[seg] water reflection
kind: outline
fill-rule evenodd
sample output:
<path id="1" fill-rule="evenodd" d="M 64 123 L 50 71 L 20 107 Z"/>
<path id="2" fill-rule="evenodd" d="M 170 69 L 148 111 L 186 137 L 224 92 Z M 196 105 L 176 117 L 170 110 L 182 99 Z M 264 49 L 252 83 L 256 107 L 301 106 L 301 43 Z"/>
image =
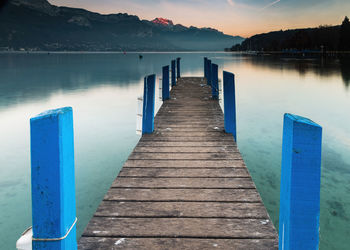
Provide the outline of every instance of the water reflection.
<path id="1" fill-rule="evenodd" d="M 94 55 L 74 54 L 20 54 L 16 55 L 10 54 L 4 54 L 0 56 L 0 64 L 2 77 L 0 86 L 1 90 L 0 106 L 4 106 L 29 100 L 33 100 L 47 98 L 57 91 L 68 92 L 72 90 L 83 89 L 88 89 L 97 85 L 108 84 L 117 84 L 122 87 L 131 84 L 137 84 L 142 74 L 147 71 L 152 71 L 152 65 L 140 62 L 136 56 L 110 55 L 104 55 L 98 54 Z M 8 100 L 9 95 L 12 97 Z"/>
<path id="2" fill-rule="evenodd" d="M 180 56 L 182 60 L 182 73 L 186 76 L 202 76 L 203 56 L 211 58 L 220 68 L 220 79 L 223 68 L 236 74 L 238 117 L 238 144 L 252 176 L 274 223 L 278 224 L 280 166 L 283 112 L 290 112 L 307 116 L 324 126 L 324 136 L 321 199 L 321 249 L 342 249 L 350 243 L 346 237 L 349 232 L 347 221 L 350 217 L 349 179 L 350 173 L 350 118 L 346 107 L 350 106 L 349 90 L 350 78 L 349 58 L 331 59 L 309 59 L 305 60 L 273 57 L 255 57 L 218 53 L 145 53 L 140 61 L 138 54 L 110 54 L 106 53 L 69 54 L 44 54 L 0 54 L 0 205 L 2 209 L 0 224 L 0 249 L 12 249 L 18 236 L 30 223 L 29 121 L 30 116 L 49 108 L 72 105 L 74 113 L 77 197 L 78 231 L 80 234 L 139 138 L 135 133 L 135 114 L 137 107 L 136 99 L 142 93 L 143 77 L 154 72 L 160 77 L 162 66 L 169 64 L 172 59 Z"/>
<path id="3" fill-rule="evenodd" d="M 311 73 L 324 77 L 330 77 L 337 76 L 341 75 L 345 86 L 348 87 L 350 84 L 350 56 L 341 56 L 338 58 L 294 58 L 278 56 L 244 56 L 245 59 L 255 66 L 271 69 L 291 71 L 297 71 L 301 76 L 305 76 L 306 74 Z M 237 57 L 235 54 L 232 56 Z"/>
<path id="4" fill-rule="evenodd" d="M 340 57 L 340 67 L 341 73 L 343 80 L 344 83 L 346 87 L 349 87 L 350 83 L 350 57 Z"/>
<path id="5" fill-rule="evenodd" d="M 1 75 L 0 90 L 0 108 L 30 100 L 38 100 L 49 97 L 54 93 L 59 92 L 69 92 L 74 90 L 85 89 L 100 85 L 117 85 L 121 87 L 138 84 L 143 77 L 148 74 L 155 73 L 160 74 L 159 68 L 169 63 L 171 59 L 175 58 L 176 54 L 145 54 L 141 60 L 138 54 L 134 53 L 124 55 L 121 53 L 110 54 L 104 53 L 88 53 L 84 54 L 72 53 L 65 54 L 59 53 L 40 53 L 30 54 L 20 53 L 16 54 L 10 53 L 0 54 L 0 71 Z M 191 60 L 191 54 L 185 53 L 181 55 L 185 60 L 184 66 L 187 72 L 193 72 L 200 68 L 201 63 L 189 63 Z"/>
<path id="6" fill-rule="evenodd" d="M 140 60 L 138 54 L 93 54 L 89 53 L 85 54 L 62 54 L 58 53 L 26 54 L 0 54 L 1 83 L 0 84 L 0 108 L 13 104 L 18 104 L 25 101 L 46 98 L 59 91 L 67 92 L 79 89 L 88 89 L 94 86 L 99 85 L 118 84 L 118 86 L 123 87 L 133 84 L 139 84 L 140 79 L 145 75 L 155 71 L 159 74 L 158 68 L 164 64 L 168 64 L 168 60 L 175 57 L 177 55 L 161 54 L 154 54 L 150 55 L 146 54 L 142 60 Z M 350 57 L 342 57 L 338 59 L 310 59 L 284 58 L 272 56 L 265 57 L 255 56 L 240 56 L 233 54 L 239 64 L 244 61 L 254 66 L 284 71 L 297 71 L 302 77 L 310 72 L 323 77 L 341 76 L 346 87 L 350 86 Z M 184 64 L 183 68 L 188 72 L 201 72 L 202 62 L 196 58 L 196 63 L 187 63 L 193 60 L 190 54 L 182 54 Z M 227 60 L 229 57 L 216 54 L 217 59 Z"/>

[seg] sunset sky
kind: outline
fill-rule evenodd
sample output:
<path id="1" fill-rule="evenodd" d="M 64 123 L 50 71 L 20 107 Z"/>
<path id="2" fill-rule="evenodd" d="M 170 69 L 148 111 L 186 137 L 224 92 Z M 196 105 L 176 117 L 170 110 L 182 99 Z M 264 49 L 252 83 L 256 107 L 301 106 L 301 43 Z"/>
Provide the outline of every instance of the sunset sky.
<path id="1" fill-rule="evenodd" d="M 176 24 L 182 24 L 186 26 L 209 27 L 215 28 L 220 30 L 227 34 L 248 37 L 255 34 L 276 30 L 292 28 L 314 27 L 327 24 L 333 25 L 340 24 L 343 19 L 346 15 L 350 16 L 350 0 L 98 0 L 49 0 L 50 3 L 60 6 L 65 6 L 83 8 L 96 12 L 107 14 L 114 13 L 126 13 L 136 15 L 143 19 L 151 20 L 157 17 L 162 17 L 170 19 Z"/>

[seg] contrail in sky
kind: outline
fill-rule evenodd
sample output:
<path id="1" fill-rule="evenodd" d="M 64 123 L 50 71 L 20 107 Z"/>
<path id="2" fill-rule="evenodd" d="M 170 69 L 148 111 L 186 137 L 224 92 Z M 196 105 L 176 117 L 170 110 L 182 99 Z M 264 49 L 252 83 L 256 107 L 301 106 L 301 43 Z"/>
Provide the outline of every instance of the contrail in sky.
<path id="1" fill-rule="evenodd" d="M 233 0 L 227 0 L 227 2 L 230 6 L 234 6 L 234 4 Z"/>
<path id="2" fill-rule="evenodd" d="M 277 0 L 275 1 L 270 3 L 265 6 L 261 9 L 259 10 L 261 11 L 266 9 L 280 2 L 282 0 Z"/>

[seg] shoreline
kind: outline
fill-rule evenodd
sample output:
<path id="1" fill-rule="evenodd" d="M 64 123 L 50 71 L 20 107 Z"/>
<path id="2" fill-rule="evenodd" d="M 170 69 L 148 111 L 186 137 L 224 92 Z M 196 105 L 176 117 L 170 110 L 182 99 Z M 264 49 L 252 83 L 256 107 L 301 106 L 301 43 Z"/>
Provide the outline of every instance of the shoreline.
<path id="1" fill-rule="evenodd" d="M 55 54 L 157 54 L 179 54 L 177 53 L 186 54 L 191 54 L 196 53 L 194 54 L 209 53 L 223 53 L 221 54 L 230 53 L 235 53 L 237 52 L 216 51 L 127 51 L 126 53 L 119 51 L 0 51 L 0 54 L 48 54 L 46 53 Z"/>

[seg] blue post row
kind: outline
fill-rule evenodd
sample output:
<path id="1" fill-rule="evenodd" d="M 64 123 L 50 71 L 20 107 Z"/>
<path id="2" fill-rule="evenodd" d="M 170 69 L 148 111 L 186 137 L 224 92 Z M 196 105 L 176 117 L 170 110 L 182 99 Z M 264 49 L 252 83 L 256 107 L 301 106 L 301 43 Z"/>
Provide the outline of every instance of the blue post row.
<path id="1" fill-rule="evenodd" d="M 206 57 L 204 57 L 204 77 L 207 78 L 207 62 L 208 58 Z"/>
<path id="2" fill-rule="evenodd" d="M 207 63 L 207 84 L 211 86 L 211 79 L 212 75 L 211 72 L 212 68 L 211 64 L 212 66 L 211 60 L 208 60 Z"/>
<path id="3" fill-rule="evenodd" d="M 72 108 L 67 107 L 59 109 L 47 111 L 35 117 L 30 120 L 31 148 L 31 172 L 32 206 L 33 240 L 32 245 L 33 249 L 77 249 L 76 232 L 76 211 L 75 188 L 74 153 L 73 121 Z M 68 235 L 65 239 L 59 240 L 56 239 Z M 46 241 L 46 239 L 55 239 L 54 241 Z"/>
<path id="4" fill-rule="evenodd" d="M 172 87 L 176 86 L 176 62 L 177 61 L 173 60 L 171 62 L 171 83 Z"/>
<path id="5" fill-rule="evenodd" d="M 236 127 L 236 111 L 235 90 L 235 77 L 232 73 L 224 71 L 223 74 L 224 83 L 223 81 L 224 101 L 224 116 L 225 132 L 230 133 L 232 133 L 235 140 L 236 142 L 237 140 Z"/>
<path id="6" fill-rule="evenodd" d="M 319 243 L 319 227 L 320 205 L 320 185 L 321 161 L 322 127 L 306 118 L 290 114 L 285 114 L 284 119 L 282 155 L 281 183 L 280 194 L 280 209 L 279 232 L 279 249 L 290 250 L 318 249 Z"/>
<path id="7" fill-rule="evenodd" d="M 150 75 L 144 78 L 144 86 L 143 107 L 143 114 L 142 129 L 142 133 L 144 134 L 153 133 L 154 129 L 154 122 L 155 102 L 155 84 L 156 76 L 154 75 Z"/>
<path id="8" fill-rule="evenodd" d="M 177 58 L 176 60 L 177 64 L 177 78 L 180 78 L 181 77 L 180 66 L 180 62 L 181 58 Z"/>
<path id="9" fill-rule="evenodd" d="M 169 66 L 164 66 L 162 69 L 162 97 L 163 101 L 168 100 L 170 98 L 169 87 Z"/>
<path id="10" fill-rule="evenodd" d="M 212 98 L 216 100 L 217 100 L 219 96 L 219 92 L 218 87 L 219 89 L 218 82 L 218 65 L 216 64 L 212 64 L 211 76 L 212 76 L 211 80 L 212 86 Z"/>

